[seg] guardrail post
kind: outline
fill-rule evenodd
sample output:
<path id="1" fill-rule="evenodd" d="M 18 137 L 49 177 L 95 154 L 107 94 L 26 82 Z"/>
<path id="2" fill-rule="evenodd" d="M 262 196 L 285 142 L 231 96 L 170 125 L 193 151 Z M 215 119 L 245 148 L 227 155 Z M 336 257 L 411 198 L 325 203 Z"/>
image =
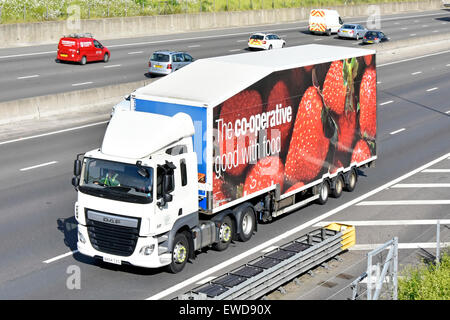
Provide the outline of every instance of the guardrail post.
<path id="1" fill-rule="evenodd" d="M 436 243 L 436 268 L 439 268 L 440 260 L 440 220 L 438 220 L 437 223 Z"/>

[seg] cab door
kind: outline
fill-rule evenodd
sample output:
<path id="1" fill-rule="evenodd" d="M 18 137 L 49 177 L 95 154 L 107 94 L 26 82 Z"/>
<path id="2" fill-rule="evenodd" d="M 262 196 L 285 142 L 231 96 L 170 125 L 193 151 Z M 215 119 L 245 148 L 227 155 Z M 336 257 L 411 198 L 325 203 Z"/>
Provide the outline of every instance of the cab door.
<path id="1" fill-rule="evenodd" d="M 95 40 L 93 40 L 93 47 L 94 53 L 93 60 L 102 60 L 103 58 L 103 46 L 99 41 Z"/>

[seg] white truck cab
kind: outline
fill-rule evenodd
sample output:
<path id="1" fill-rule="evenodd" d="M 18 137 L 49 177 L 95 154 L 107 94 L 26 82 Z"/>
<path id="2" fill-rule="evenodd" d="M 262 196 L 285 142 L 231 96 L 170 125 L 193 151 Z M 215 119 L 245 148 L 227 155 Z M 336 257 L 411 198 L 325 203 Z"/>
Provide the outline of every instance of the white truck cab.
<path id="1" fill-rule="evenodd" d="M 77 173 L 74 184 L 78 189 L 78 200 L 75 206 L 75 216 L 78 222 L 78 249 L 80 253 L 93 257 L 101 258 L 105 261 L 119 264 L 126 263 L 138 266 L 154 268 L 170 264 L 172 260 L 169 247 L 170 232 L 176 224 L 190 228 L 198 225 L 197 176 L 197 157 L 192 146 L 192 136 L 194 132 L 192 121 L 188 115 L 180 113 L 172 117 L 138 112 L 125 112 L 112 118 L 107 128 L 101 148 L 86 153 L 82 160 L 77 160 L 75 165 Z M 187 258 L 180 244 L 179 262 Z"/>

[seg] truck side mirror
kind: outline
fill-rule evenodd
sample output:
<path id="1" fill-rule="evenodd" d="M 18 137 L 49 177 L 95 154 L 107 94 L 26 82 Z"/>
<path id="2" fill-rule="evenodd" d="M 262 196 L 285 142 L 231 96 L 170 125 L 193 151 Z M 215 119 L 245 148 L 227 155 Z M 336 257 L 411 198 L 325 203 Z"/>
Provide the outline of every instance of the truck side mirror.
<path id="1" fill-rule="evenodd" d="M 73 172 L 75 176 L 80 176 L 81 172 L 81 160 L 78 160 L 78 159 L 74 161 L 74 167 Z"/>
<path id="2" fill-rule="evenodd" d="M 172 202 L 173 198 L 173 196 L 171 194 L 167 193 L 163 195 L 164 202 Z"/>
<path id="3" fill-rule="evenodd" d="M 72 179 L 72 184 L 76 189 L 79 185 L 79 182 L 80 180 L 78 176 L 74 176 Z"/>

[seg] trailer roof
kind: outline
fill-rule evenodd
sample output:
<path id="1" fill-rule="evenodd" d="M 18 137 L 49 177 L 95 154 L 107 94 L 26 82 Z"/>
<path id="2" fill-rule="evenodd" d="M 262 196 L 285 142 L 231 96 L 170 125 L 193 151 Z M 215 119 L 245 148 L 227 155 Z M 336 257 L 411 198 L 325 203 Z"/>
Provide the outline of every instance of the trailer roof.
<path id="1" fill-rule="evenodd" d="M 274 50 L 245 53 L 202 59 L 198 60 L 175 72 L 137 90 L 133 95 L 139 99 L 147 99 L 165 102 L 199 106 L 214 107 L 268 75 L 274 72 L 299 67 L 366 55 L 375 54 L 374 50 L 335 46 L 311 44 Z"/>

